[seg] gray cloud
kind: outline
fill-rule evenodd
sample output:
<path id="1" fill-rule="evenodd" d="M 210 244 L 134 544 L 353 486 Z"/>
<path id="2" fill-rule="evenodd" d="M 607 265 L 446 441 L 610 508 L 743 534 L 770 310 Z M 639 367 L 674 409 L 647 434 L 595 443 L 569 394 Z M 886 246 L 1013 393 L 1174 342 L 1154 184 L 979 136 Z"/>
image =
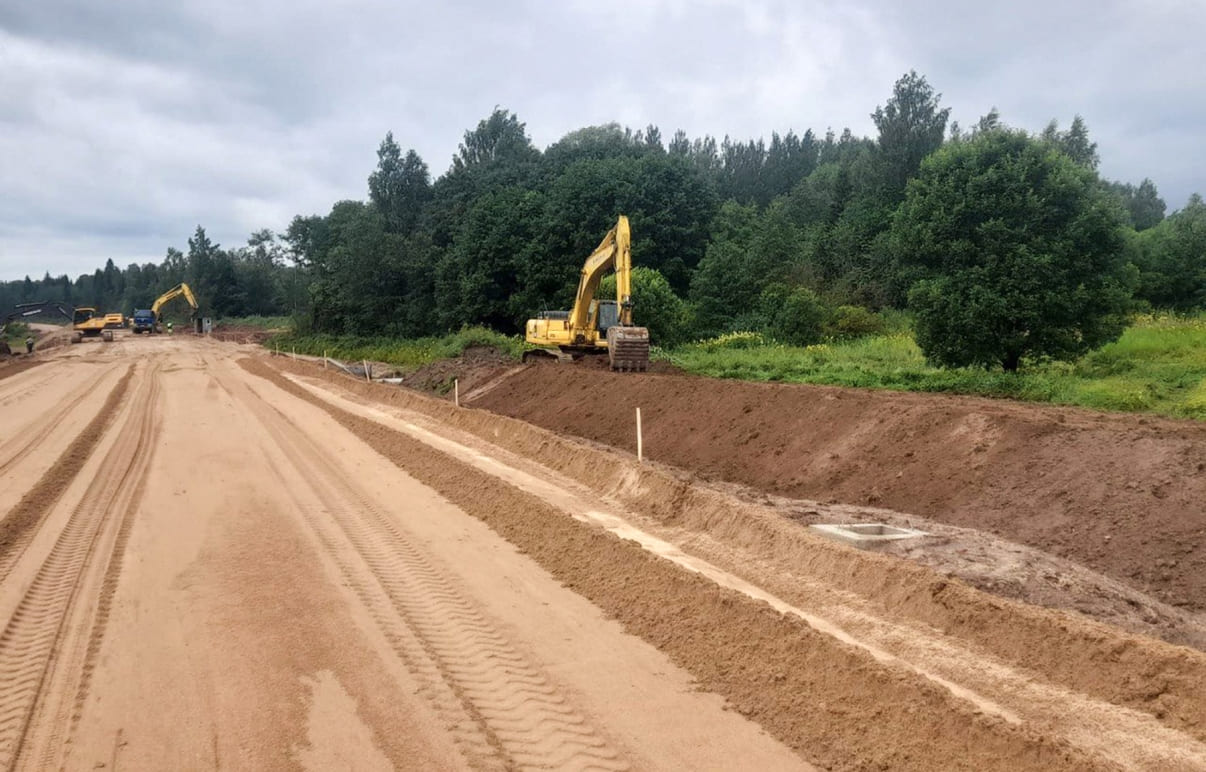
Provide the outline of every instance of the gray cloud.
<path id="1" fill-rule="evenodd" d="M 77 2 L 0 3 L 0 278 L 90 271 L 111 257 L 119 264 L 160 259 L 168 245 L 181 246 L 200 222 L 215 240 L 233 247 L 262 226 L 281 230 L 293 215 L 324 212 L 338 199 L 363 198 L 377 145 L 387 130 L 424 156 L 437 176 L 445 170 L 463 132 L 500 104 L 517 112 L 540 147 L 581 126 L 610 122 L 743 138 L 794 129 L 873 131 L 868 114 L 885 101 L 896 78 L 911 67 L 926 75 L 965 125 L 996 105 L 1007 123 L 1032 130 L 1082 114 L 1099 146 L 1105 176 L 1135 182 L 1150 175 L 1174 209 L 1202 185 L 1206 164 L 1199 149 L 1206 109 L 1201 33 L 1206 27 L 1206 5 L 1175 0 L 1006 4 L 656 0 L 420 4 L 369 0 L 350 2 Z"/>

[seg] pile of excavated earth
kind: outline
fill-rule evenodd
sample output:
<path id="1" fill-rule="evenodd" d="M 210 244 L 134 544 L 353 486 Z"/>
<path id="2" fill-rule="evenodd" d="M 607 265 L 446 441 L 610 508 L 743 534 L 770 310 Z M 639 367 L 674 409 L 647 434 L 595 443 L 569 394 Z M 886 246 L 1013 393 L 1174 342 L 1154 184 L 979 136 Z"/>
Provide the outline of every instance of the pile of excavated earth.
<path id="1" fill-rule="evenodd" d="M 0 683 L 0 767 L 472 768 L 725 769 L 1206 769 L 1206 594 L 1201 575 L 1206 432 L 1195 424 L 962 398 L 714 381 L 671 373 L 614 374 L 592 367 L 511 364 L 480 353 L 407 378 L 423 390 L 361 380 L 317 362 L 270 356 L 252 346 L 184 337 L 68 347 L 24 372 L 0 371 Z M 859 548 L 809 527 L 822 524 L 894 526 L 920 534 Z M 644 460 L 635 457 L 635 408 L 641 407 Z"/>
<path id="2" fill-rule="evenodd" d="M 645 455 L 708 480 L 730 482 L 776 498 L 785 514 L 805 524 L 832 520 L 824 505 L 842 505 L 839 515 L 854 522 L 898 522 L 941 534 L 945 538 L 898 543 L 891 549 L 943 567 L 995 592 L 1049 605 L 1065 606 L 1206 649 L 1206 424 L 1145 416 L 1103 414 L 1086 410 L 965 397 L 732 381 L 675 375 L 638 378 L 566 367 L 516 369 L 471 397 L 467 403 L 560 433 L 635 451 L 634 407 L 641 406 Z M 1083 567 L 1105 578 L 1095 582 Z"/>

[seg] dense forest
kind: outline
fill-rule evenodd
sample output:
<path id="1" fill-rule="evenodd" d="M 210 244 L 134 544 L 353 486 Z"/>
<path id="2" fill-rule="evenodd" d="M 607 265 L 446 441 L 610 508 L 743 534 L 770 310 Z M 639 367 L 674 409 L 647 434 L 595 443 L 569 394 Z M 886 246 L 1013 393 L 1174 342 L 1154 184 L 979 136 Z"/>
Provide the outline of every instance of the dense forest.
<path id="1" fill-rule="evenodd" d="M 189 281 L 208 313 L 220 317 L 289 314 L 302 330 L 348 335 L 424 336 L 477 324 L 514 334 L 535 311 L 568 305 L 583 260 L 622 212 L 632 220 L 638 318 L 662 345 L 739 330 L 760 330 L 784 341 L 808 343 L 822 333 L 852 334 L 875 325 L 875 311 L 908 307 L 918 315 L 919 341 L 936 362 L 1016 365 L 1018 356 L 1039 352 L 1061 357 L 1117 335 L 1121 315 L 1141 305 L 1190 311 L 1206 304 L 1206 207 L 1198 195 L 1170 216 L 1151 179 L 1129 184 L 1099 178 L 1097 148 L 1079 115 L 1065 129 L 1053 121 L 1037 135 L 1009 128 L 995 109 L 967 128 L 957 125 L 926 78 L 910 71 L 872 114 L 877 136 L 856 138 L 850 130 L 775 134 L 767 141 L 664 136 L 655 125 L 636 131 L 613 124 L 575 130 L 542 151 L 534 147 L 517 115 L 500 108 L 465 134 L 449 170 L 434 181 L 424 160 L 386 133 L 367 183 L 368 200 L 336 202 L 328 214 L 296 216 L 283 235 L 259 230 L 240 248 L 222 249 L 199 225 L 183 251 L 170 247 L 162 263 L 120 267 L 111 259 L 91 274 L 0 283 L 0 309 L 27 300 L 59 300 L 129 313 L 179 281 Z M 989 349 L 1012 336 L 1008 351 L 942 351 L 953 326 L 981 325 Z"/>

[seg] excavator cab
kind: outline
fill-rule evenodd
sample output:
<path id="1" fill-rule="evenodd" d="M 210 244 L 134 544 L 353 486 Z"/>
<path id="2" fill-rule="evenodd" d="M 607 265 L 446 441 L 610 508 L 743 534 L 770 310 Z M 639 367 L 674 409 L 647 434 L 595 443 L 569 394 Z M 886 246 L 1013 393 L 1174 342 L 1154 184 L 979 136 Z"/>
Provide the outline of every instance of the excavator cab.
<path id="1" fill-rule="evenodd" d="M 595 311 L 596 323 L 596 328 L 602 336 L 606 337 L 608 329 L 620 323 L 620 311 L 618 303 L 613 300 L 598 300 Z"/>

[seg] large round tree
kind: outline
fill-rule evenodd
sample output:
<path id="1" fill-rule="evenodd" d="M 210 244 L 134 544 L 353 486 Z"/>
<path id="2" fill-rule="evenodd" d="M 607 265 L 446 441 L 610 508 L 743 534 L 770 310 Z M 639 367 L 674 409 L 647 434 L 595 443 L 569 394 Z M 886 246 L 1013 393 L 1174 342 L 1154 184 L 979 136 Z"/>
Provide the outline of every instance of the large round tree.
<path id="1" fill-rule="evenodd" d="M 916 281 L 909 294 L 909 306 L 915 312 L 918 343 L 929 360 L 946 366 L 999 366 L 1014 372 L 1023 357 L 1048 356 L 1067 360 L 1120 336 L 1131 297 L 1124 260 L 1123 214 L 1117 203 L 1101 187 L 1094 172 L 1077 164 L 1053 147 L 1018 131 L 997 130 L 945 146 L 925 160 L 919 176 L 909 183 L 905 200 L 895 214 L 891 235 L 901 270 Z"/>

